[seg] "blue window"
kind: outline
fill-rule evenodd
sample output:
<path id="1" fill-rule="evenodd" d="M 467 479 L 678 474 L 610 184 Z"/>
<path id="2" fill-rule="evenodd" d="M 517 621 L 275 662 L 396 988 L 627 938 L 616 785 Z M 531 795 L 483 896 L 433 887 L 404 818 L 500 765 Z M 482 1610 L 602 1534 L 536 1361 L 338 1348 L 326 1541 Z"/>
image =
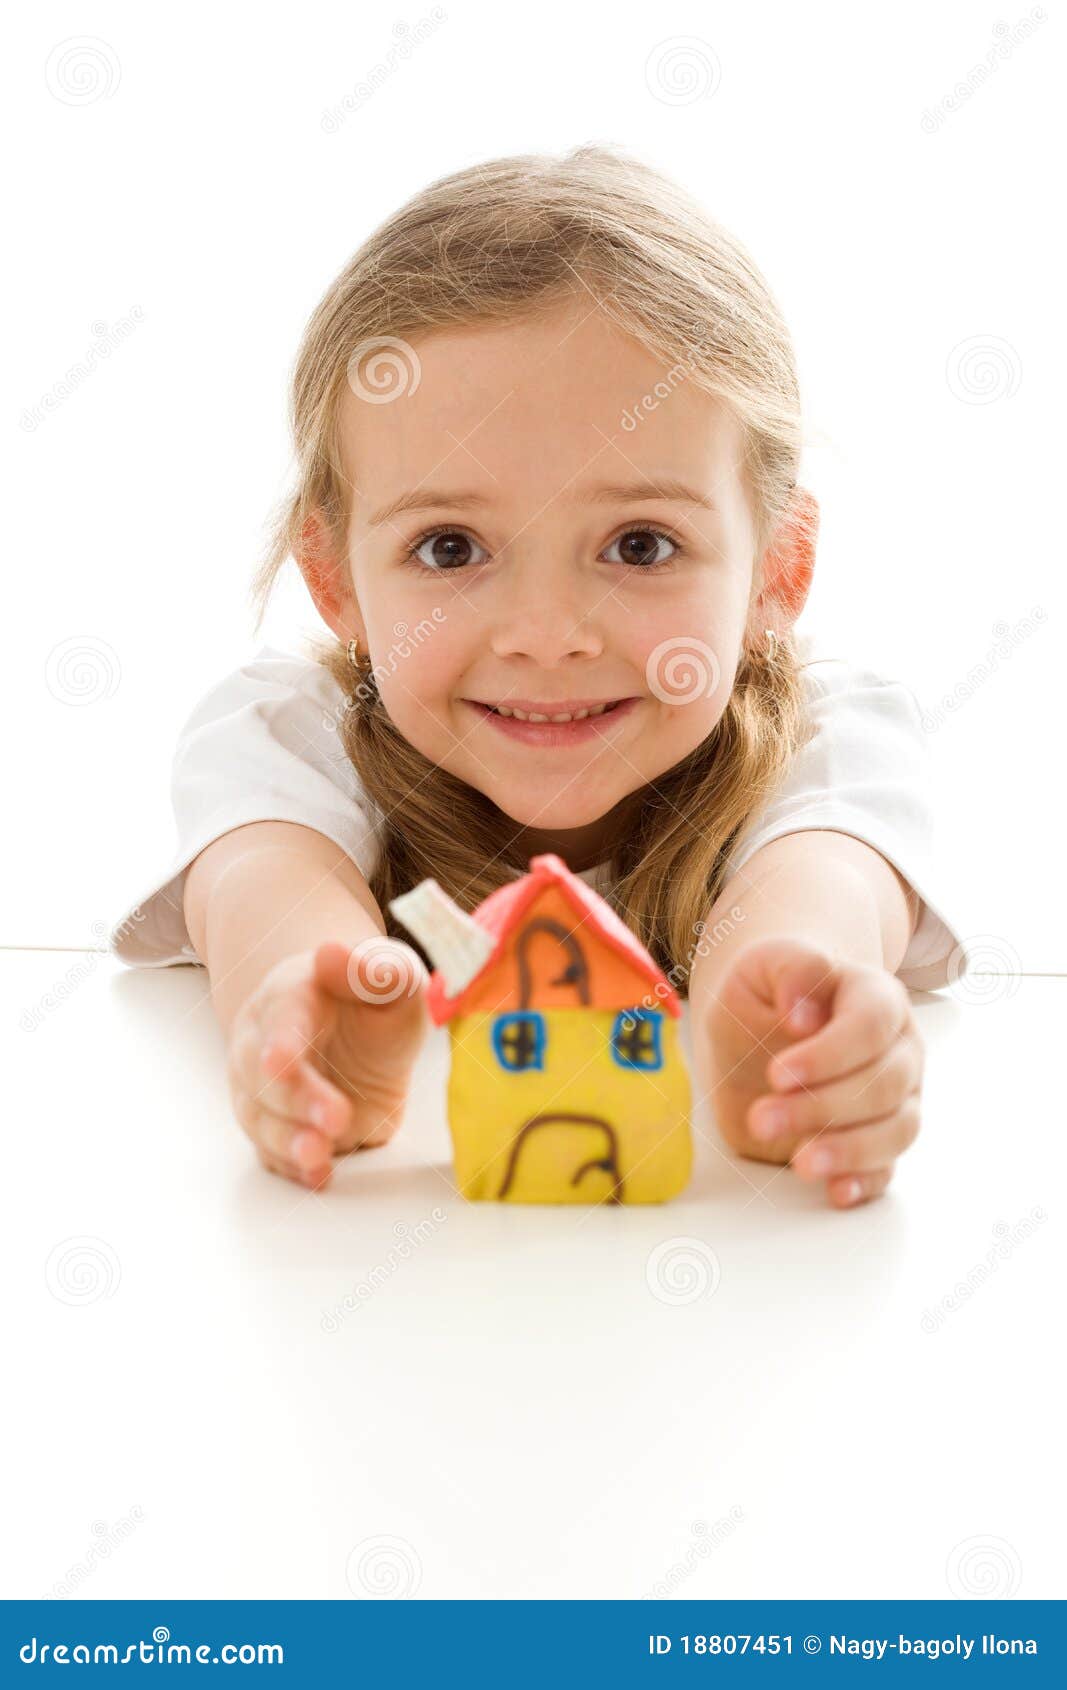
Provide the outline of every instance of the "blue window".
<path id="1" fill-rule="evenodd" d="M 533 1011 L 520 1011 L 498 1016 L 492 1027 L 492 1040 L 494 1051 L 502 1067 L 510 1071 L 544 1068 L 545 1026 L 543 1014 Z"/>
<path id="2" fill-rule="evenodd" d="M 614 1060 L 622 1067 L 651 1071 L 663 1066 L 661 1035 L 662 1011 L 642 1008 L 633 1008 L 618 1012 L 612 1030 L 611 1049 Z"/>

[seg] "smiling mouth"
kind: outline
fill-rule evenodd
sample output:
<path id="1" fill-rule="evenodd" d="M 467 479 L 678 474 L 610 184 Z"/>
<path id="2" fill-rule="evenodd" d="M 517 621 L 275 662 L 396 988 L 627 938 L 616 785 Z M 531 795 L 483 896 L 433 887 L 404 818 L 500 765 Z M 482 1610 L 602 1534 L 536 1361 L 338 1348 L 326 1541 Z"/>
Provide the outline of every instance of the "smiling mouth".
<path id="1" fill-rule="evenodd" d="M 573 701 L 570 710 L 532 710 L 513 704 L 493 705 L 470 699 L 462 701 L 470 708 L 478 712 L 482 720 L 495 732 L 515 745 L 550 751 L 590 745 L 626 730 L 623 725 L 642 702 L 637 696 L 608 701 Z"/>
<path id="2" fill-rule="evenodd" d="M 620 704 L 629 703 L 631 699 L 617 699 L 604 702 L 553 711 L 547 708 L 540 710 L 533 709 L 527 710 L 503 704 L 493 705 L 477 700 L 466 701 L 492 714 L 508 719 L 537 723 L 566 723 L 603 715 L 615 710 Z"/>

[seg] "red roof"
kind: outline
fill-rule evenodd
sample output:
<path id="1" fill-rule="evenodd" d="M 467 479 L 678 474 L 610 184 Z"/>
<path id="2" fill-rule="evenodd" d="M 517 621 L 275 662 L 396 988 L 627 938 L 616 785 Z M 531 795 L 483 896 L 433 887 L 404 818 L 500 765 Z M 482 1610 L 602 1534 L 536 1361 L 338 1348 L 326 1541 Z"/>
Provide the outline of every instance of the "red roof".
<path id="1" fill-rule="evenodd" d="M 560 856 L 551 852 L 530 858 L 530 872 L 497 889 L 471 912 L 471 918 L 497 941 L 485 963 L 456 997 L 448 997 L 440 971 L 432 972 L 427 992 L 428 1009 L 434 1023 L 440 1025 L 459 1012 L 477 984 L 496 966 L 508 937 L 533 901 L 548 887 L 555 884 L 572 905 L 584 924 L 592 927 L 599 937 L 657 988 L 657 1000 L 676 1018 L 682 1014 L 678 995 L 644 946 L 598 893 L 570 870 Z"/>

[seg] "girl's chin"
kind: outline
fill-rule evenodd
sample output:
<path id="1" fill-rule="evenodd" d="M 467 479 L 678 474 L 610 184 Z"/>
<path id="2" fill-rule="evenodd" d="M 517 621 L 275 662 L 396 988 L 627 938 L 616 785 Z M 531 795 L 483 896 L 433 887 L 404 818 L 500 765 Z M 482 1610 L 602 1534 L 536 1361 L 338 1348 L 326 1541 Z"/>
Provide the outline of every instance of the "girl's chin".
<path id="1" fill-rule="evenodd" d="M 490 791 L 486 795 L 517 826 L 528 830 L 533 835 L 552 835 L 564 840 L 569 836 L 572 844 L 580 844 L 582 834 L 604 818 L 619 800 L 617 794 L 609 796 L 602 802 L 584 803 L 580 809 L 564 804 L 553 806 L 552 799 L 558 796 L 558 789 L 552 794 L 546 793 L 542 804 L 537 803 L 536 796 L 526 787 L 521 796 L 503 791 Z M 545 845 L 544 850 L 552 849 L 551 845 Z"/>

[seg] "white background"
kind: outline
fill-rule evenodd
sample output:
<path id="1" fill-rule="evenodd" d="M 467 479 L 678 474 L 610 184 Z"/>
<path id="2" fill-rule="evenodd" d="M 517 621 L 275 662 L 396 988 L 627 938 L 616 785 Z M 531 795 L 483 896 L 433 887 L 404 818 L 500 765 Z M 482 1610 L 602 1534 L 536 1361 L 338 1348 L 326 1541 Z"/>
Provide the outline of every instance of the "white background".
<path id="1" fill-rule="evenodd" d="M 5 270 L 9 489 L 5 538 L 10 599 L 4 674 L 7 817 L 0 942 L 9 947 L 92 946 L 172 852 L 168 770 L 175 732 L 199 695 L 265 641 L 287 646 L 317 624 L 294 570 L 255 637 L 246 592 L 289 471 L 286 382 L 304 323 L 329 281 L 375 224 L 434 177 L 493 156 L 613 140 L 679 179 L 749 247 L 779 298 L 797 345 L 810 437 L 803 477 L 823 509 L 816 583 L 801 625 L 839 653 L 909 682 L 930 717 L 939 778 L 941 875 L 961 932 L 996 970 L 1065 974 L 1059 679 L 1064 669 L 1062 156 L 1063 21 L 1054 9 L 899 6 L 546 5 L 533 9 L 449 0 L 437 25 L 354 112 L 343 103 L 432 8 L 307 2 L 295 10 L 191 4 L 172 14 L 131 4 L 41 5 L 11 24 L 3 68 L 10 244 Z M 852 1435 L 836 1468 L 813 1471 L 795 1415 L 833 1377 L 823 1416 L 856 1422 L 896 1377 L 867 1328 L 862 1280 L 830 1326 L 822 1290 L 810 1297 L 813 1336 L 801 1380 L 788 1356 L 766 1353 L 765 1488 L 749 1497 L 768 1527 L 747 1537 L 726 1588 L 758 1595 L 766 1545 L 785 1530 L 807 1594 L 830 1594 L 853 1560 L 817 1510 L 829 1492 L 867 1495 L 884 1469 L 923 1476 L 925 1506 L 942 1512 L 929 1565 L 892 1576 L 877 1558 L 852 1593 L 942 1594 L 945 1554 L 972 1531 L 1027 1531 L 1005 1471 L 984 1469 L 997 1418 L 968 1362 L 968 1402 L 937 1435 L 950 1443 L 967 1416 L 987 1417 L 968 1477 L 973 1508 L 946 1503 L 926 1443 L 928 1402 L 916 1385 L 868 1441 Z M 996 1119 L 973 1120 L 991 1090 L 944 1083 L 960 1144 L 923 1208 L 834 1220 L 826 1284 L 843 1228 L 903 1226 L 877 1286 L 879 1334 L 902 1275 L 916 1309 L 981 1256 L 989 1231 L 1047 1196 L 1037 1147 L 1064 1124 L 1039 1067 L 1058 1026 L 1060 999 L 1013 999 L 1021 1043 L 1004 1043 Z M 719 1345 L 721 1392 L 760 1361 L 743 1334 L 809 1246 L 804 1210 L 760 1235 L 764 1277 L 716 1336 L 678 1327 L 669 1380 L 685 1454 L 657 1550 L 616 1587 L 594 1558 L 617 1523 L 573 1549 L 590 1576 L 561 1581 L 576 1594 L 635 1594 L 681 1554 L 691 1522 L 747 1500 L 721 1487 L 684 1494 L 697 1432 L 678 1346 Z M 155 1130 L 151 1061 L 117 1089 L 118 1128 L 97 1089 L 89 1109 L 118 1215 L 133 1216 L 142 1176 L 110 1134 Z M 194 1182 L 173 1248 L 199 1256 L 191 1301 L 231 1282 L 243 1212 L 215 1199 L 211 1270 L 190 1236 Z M 966 1237 L 939 1240 L 978 1145 L 1010 1162 L 1012 1199 L 1001 1214 L 988 1161 Z M 108 1485 L 106 1462 L 79 1494 L 73 1519 L 114 1518 L 150 1488 L 159 1449 L 146 1446 L 142 1479 Z M 183 1594 L 330 1594 L 324 1579 L 234 1577 L 220 1566 L 181 1582 Z M 283 1539 L 294 1428 L 289 1418 L 263 1446 L 252 1505 L 273 1520 L 268 1488 L 281 1482 Z M 68 1153 L 41 1118 L 44 1043 L 22 1045 L 38 1141 L 32 1178 L 47 1203 L 49 1157 Z M 403 1383 L 405 1414 L 442 1362 L 442 1339 L 412 1311 Z M 244 1293 L 268 1358 L 277 1261 L 265 1244 Z M 1037 1345 L 1055 1304 L 1033 1244 L 1023 1335 Z M 27 1595 L 58 1577 L 88 1525 L 49 1535 Z M 454 1576 L 454 1592 L 545 1594 L 553 1584 L 474 1572 Z M 128 981 L 103 1022 L 117 1064 L 143 982 Z M 218 1051 L 209 1039 L 189 1058 L 226 1134 Z M 74 1201 L 32 1238 L 110 1231 Z M 387 1419 L 392 1355 L 382 1303 L 373 1420 Z M 820 1353 L 857 1344 L 856 1394 L 842 1403 L 840 1356 L 828 1376 Z M 958 1322 L 937 1351 L 934 1398 L 947 1402 Z M 323 1298 L 350 1279 L 339 1222 Z M 197 1504 L 210 1554 L 219 1519 L 206 1478 Z M 14 1013 L 45 989 L 38 973 L 12 990 Z M 67 653 L 85 649 L 87 696 L 78 696 Z M 483 1369 L 486 1329 L 472 1315 L 471 1366 Z M 366 1414 L 357 1394 L 348 1421 L 332 1401 L 329 1436 Z M 982 83 L 971 73 L 1000 43 L 1012 47 Z M 717 1437 L 743 1438 L 746 1417 L 734 1404 Z M 530 1363 L 512 1335 L 509 1364 L 521 1389 Z M 167 1343 L 148 1304 L 139 1327 L 146 1342 Z M 627 1341 L 620 1309 L 610 1310 L 599 1335 Z M 245 1190 L 262 1179 L 227 1138 Z M 530 1290 L 528 1334 L 553 1320 Z M 402 1509 L 375 1529 L 418 1536 Z M 556 1365 L 580 1368 L 588 1397 L 589 1358 L 577 1348 Z M 458 1431 L 446 1414 L 439 1425 L 441 1463 Z M 551 1266 L 548 1228 L 524 1235 Z M 271 1415 L 269 1370 L 257 1383 L 259 1413 Z M 205 1150 L 197 1178 L 211 1188 L 217 1166 Z M 1014 1360 L 1019 1411 L 1032 1385 Z M 161 1203 L 169 1187 L 160 1171 L 145 1199 Z M 507 1464 L 507 1440 L 497 1427 L 492 1461 Z M 850 1529 L 883 1530 L 856 1507 Z M 209 1402 L 223 1374 L 197 1381 Z M 73 1040 L 74 1009 L 54 1020 Z M 591 1283 L 608 1293 L 594 1250 Z M 1030 39 L 1005 36 L 1031 17 Z"/>

